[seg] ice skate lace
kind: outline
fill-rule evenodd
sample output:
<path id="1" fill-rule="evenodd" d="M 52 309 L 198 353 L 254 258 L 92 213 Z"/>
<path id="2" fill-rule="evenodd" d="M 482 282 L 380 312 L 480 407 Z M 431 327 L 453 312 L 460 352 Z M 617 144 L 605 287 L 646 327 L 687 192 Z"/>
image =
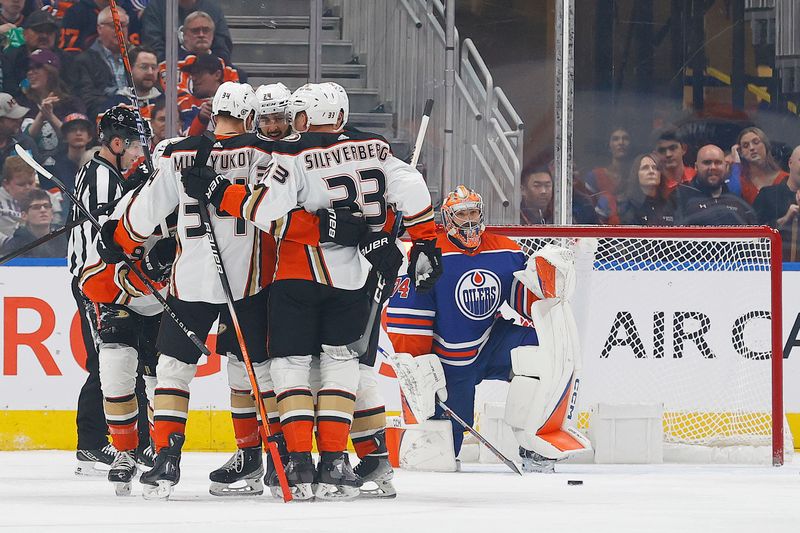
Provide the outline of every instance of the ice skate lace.
<path id="1" fill-rule="evenodd" d="M 113 446 L 113 445 L 109 443 L 101 449 L 102 453 L 115 458 L 115 459 L 118 457 L 119 453 Z"/>
<path id="2" fill-rule="evenodd" d="M 112 468 L 120 468 L 118 467 L 133 468 L 135 465 L 135 460 L 132 453 L 128 452 L 117 452 L 116 457 L 112 465 Z"/>
<path id="3" fill-rule="evenodd" d="M 244 454 L 243 450 L 239 449 L 228 461 L 223 467 L 225 469 L 230 471 L 234 471 L 238 473 L 242 471 L 244 464 Z"/>
<path id="4" fill-rule="evenodd" d="M 155 459 L 155 453 L 151 446 L 148 446 L 142 450 L 141 453 L 142 456 L 148 459 L 153 460 Z"/>

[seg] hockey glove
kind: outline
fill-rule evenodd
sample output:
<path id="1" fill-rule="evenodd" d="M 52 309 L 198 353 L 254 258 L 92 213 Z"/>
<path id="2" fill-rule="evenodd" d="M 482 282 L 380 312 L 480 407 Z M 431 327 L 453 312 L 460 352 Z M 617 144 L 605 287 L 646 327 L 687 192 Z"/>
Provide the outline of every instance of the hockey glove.
<path id="1" fill-rule="evenodd" d="M 150 178 L 151 173 L 143 159 L 142 159 L 134 169 L 127 175 L 122 183 L 123 194 L 124 194 L 136 188 Z"/>
<path id="2" fill-rule="evenodd" d="M 170 237 L 159 240 L 148 253 L 144 258 L 141 265 L 144 273 L 152 280 L 158 282 L 164 282 L 169 276 L 171 268 L 176 256 L 176 241 L 174 237 Z"/>
<path id="3" fill-rule="evenodd" d="M 408 270 L 409 277 L 416 290 L 421 293 L 426 293 L 430 291 L 443 272 L 441 249 L 436 246 L 436 239 L 429 240 L 420 240 L 414 242 L 410 252 L 410 260 Z"/>
<path id="4" fill-rule="evenodd" d="M 114 233 L 117 227 L 119 221 L 115 219 L 108 219 L 102 226 L 101 230 L 98 236 L 97 246 L 97 250 L 100 257 L 106 264 L 116 264 L 124 261 L 127 257 L 120 245 L 114 239 Z"/>
<path id="5" fill-rule="evenodd" d="M 358 246 L 368 230 L 365 218 L 359 214 L 353 214 L 349 208 L 344 208 L 334 209 L 330 208 L 328 209 L 321 209 L 316 212 L 319 219 L 320 243 L 331 242 L 343 246 Z"/>
<path id="6" fill-rule="evenodd" d="M 371 232 L 362 239 L 359 245 L 360 252 L 372 264 L 372 269 L 380 273 L 388 285 L 392 285 L 397 277 L 398 273 L 403 261 L 403 255 L 391 237 L 387 232 L 382 231 L 378 232 Z"/>
<path id="7" fill-rule="evenodd" d="M 207 166 L 193 167 L 182 170 L 181 175 L 181 180 L 188 196 L 206 204 L 211 204 L 218 208 L 222 200 L 225 190 L 232 184 L 223 176 L 219 175 L 211 168 Z"/>

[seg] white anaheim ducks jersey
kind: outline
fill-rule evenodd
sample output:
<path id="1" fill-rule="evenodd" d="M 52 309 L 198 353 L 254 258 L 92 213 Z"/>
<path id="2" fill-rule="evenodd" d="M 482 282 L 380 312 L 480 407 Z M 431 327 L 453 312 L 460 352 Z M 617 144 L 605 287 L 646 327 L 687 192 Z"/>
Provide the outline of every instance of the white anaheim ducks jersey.
<path id="1" fill-rule="evenodd" d="M 329 242 L 314 247 L 285 239 L 297 206 L 310 213 L 327 208 L 346 208 L 363 213 L 373 231 L 380 231 L 386 223 L 389 205 L 404 213 L 405 226 L 414 239 L 435 237 L 431 199 L 426 185 L 420 173 L 392 155 L 388 142 L 378 135 L 348 130 L 342 133 L 306 133 L 285 138 L 274 145 L 273 162 L 267 182 L 251 188 L 228 188 L 221 206 L 228 212 L 235 212 L 274 235 L 278 243 L 278 260 L 275 279 L 305 279 L 343 289 L 354 290 L 364 286 L 370 265 L 355 247 L 344 247 Z"/>
<path id="2" fill-rule="evenodd" d="M 210 246 L 199 213 L 204 207 L 186 194 L 180 179 L 182 170 L 193 165 L 196 152 L 207 141 L 196 136 L 177 141 L 171 140 L 161 141 L 168 144 L 155 164 L 156 172 L 131 200 L 120 221 L 115 237 L 125 250 L 129 253 L 144 241 L 161 221 L 177 208 L 178 214 L 176 237 L 177 252 L 170 280 L 170 294 L 182 300 L 222 304 L 226 301 Z M 262 278 L 263 242 L 257 229 L 247 222 L 216 210 L 213 206 L 209 206 L 211 223 L 235 300 L 258 293 L 266 283 Z M 272 142 L 254 134 L 242 134 L 226 138 L 218 137 L 207 162 L 215 171 L 229 179 L 233 183 L 254 184 L 263 180 L 267 172 Z"/>

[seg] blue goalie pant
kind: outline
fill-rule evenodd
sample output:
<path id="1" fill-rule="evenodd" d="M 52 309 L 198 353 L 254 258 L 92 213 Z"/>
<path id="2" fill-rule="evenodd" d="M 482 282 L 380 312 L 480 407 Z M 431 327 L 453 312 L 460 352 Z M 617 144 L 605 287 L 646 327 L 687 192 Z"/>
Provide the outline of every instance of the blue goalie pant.
<path id="1" fill-rule="evenodd" d="M 446 404 L 455 413 L 470 425 L 474 425 L 474 413 L 475 387 L 484 380 L 493 380 L 510 381 L 512 372 L 510 351 L 520 346 L 538 346 L 538 338 L 534 328 L 518 326 L 512 322 L 498 318 L 494 323 L 489 337 L 479 352 L 475 360 L 464 366 L 449 365 L 447 359 L 442 359 L 448 397 Z M 456 457 L 460 452 L 465 432 L 457 422 L 452 421 L 453 439 Z M 447 419 L 442 410 L 437 406 L 433 419 Z"/>

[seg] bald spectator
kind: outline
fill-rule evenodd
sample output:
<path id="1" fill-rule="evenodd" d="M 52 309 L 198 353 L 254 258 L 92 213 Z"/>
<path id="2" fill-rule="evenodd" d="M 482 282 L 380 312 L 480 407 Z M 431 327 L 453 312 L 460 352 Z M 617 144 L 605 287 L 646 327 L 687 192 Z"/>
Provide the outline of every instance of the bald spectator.
<path id="1" fill-rule="evenodd" d="M 88 49 L 98 37 L 98 18 L 103 9 L 109 6 L 109 0 L 77 0 L 66 12 L 62 21 L 61 40 L 60 47 L 67 52 L 79 53 Z M 139 35 L 141 24 L 136 16 L 133 20 L 121 21 L 127 32 L 131 44 L 139 44 Z M 117 0 L 117 4 L 121 11 L 128 13 L 133 13 L 133 7 L 130 0 Z"/>
<path id="2" fill-rule="evenodd" d="M 684 158 L 687 151 L 687 145 L 680 140 L 675 129 L 668 128 L 660 132 L 655 143 L 655 151 L 663 158 L 665 187 L 668 194 L 675 190 L 680 184 L 685 184 L 691 182 L 695 175 L 696 170 L 685 165 Z"/>
<path id="3" fill-rule="evenodd" d="M 705 145 L 698 151 L 695 177 L 688 183 L 679 184 L 669 199 L 675 207 L 676 221 L 682 225 L 752 225 L 756 223 L 756 215 L 750 205 L 736 195 L 730 193 L 724 183 L 727 167 L 723 150 L 716 145 Z"/>
<path id="4" fill-rule="evenodd" d="M 196 11 L 203 11 L 209 15 L 214 24 L 214 31 L 211 49 L 214 54 L 229 64 L 233 45 L 230 33 L 222 9 L 216 0 L 178 0 L 178 21 L 184 21 L 189 14 Z M 142 16 L 142 42 L 152 47 L 157 51 L 160 61 L 165 59 L 165 44 L 168 37 L 172 38 L 178 28 L 166 29 L 166 8 L 167 0 L 150 0 Z M 184 40 L 187 35 L 184 31 Z"/>
<path id="5" fill-rule="evenodd" d="M 57 20 L 46 11 L 35 11 L 26 18 L 23 24 L 24 46 L 10 48 L 3 52 L 3 91 L 17 97 L 22 94 L 22 82 L 26 77 L 29 65 L 29 55 L 38 49 L 44 49 L 52 51 L 59 56 L 62 66 L 67 67 L 62 52 L 56 47 L 59 28 Z"/>
<path id="6" fill-rule="evenodd" d="M 784 261 L 800 262 L 800 216 L 800 153 L 800 145 L 793 150 L 789 160 L 789 174 L 781 183 L 761 188 L 754 202 L 753 207 L 756 212 L 759 223 L 771 226 L 779 231 L 782 237 Z"/>
<path id="7" fill-rule="evenodd" d="M 93 118 L 106 110 L 105 104 L 107 100 L 119 90 L 127 86 L 124 64 L 121 56 L 115 32 L 110 8 L 104 8 L 97 17 L 97 38 L 89 48 L 77 56 L 74 66 L 73 93 L 81 96 L 85 103 L 89 117 Z M 119 15 L 125 29 L 128 24 L 128 14 L 120 8 Z"/>

